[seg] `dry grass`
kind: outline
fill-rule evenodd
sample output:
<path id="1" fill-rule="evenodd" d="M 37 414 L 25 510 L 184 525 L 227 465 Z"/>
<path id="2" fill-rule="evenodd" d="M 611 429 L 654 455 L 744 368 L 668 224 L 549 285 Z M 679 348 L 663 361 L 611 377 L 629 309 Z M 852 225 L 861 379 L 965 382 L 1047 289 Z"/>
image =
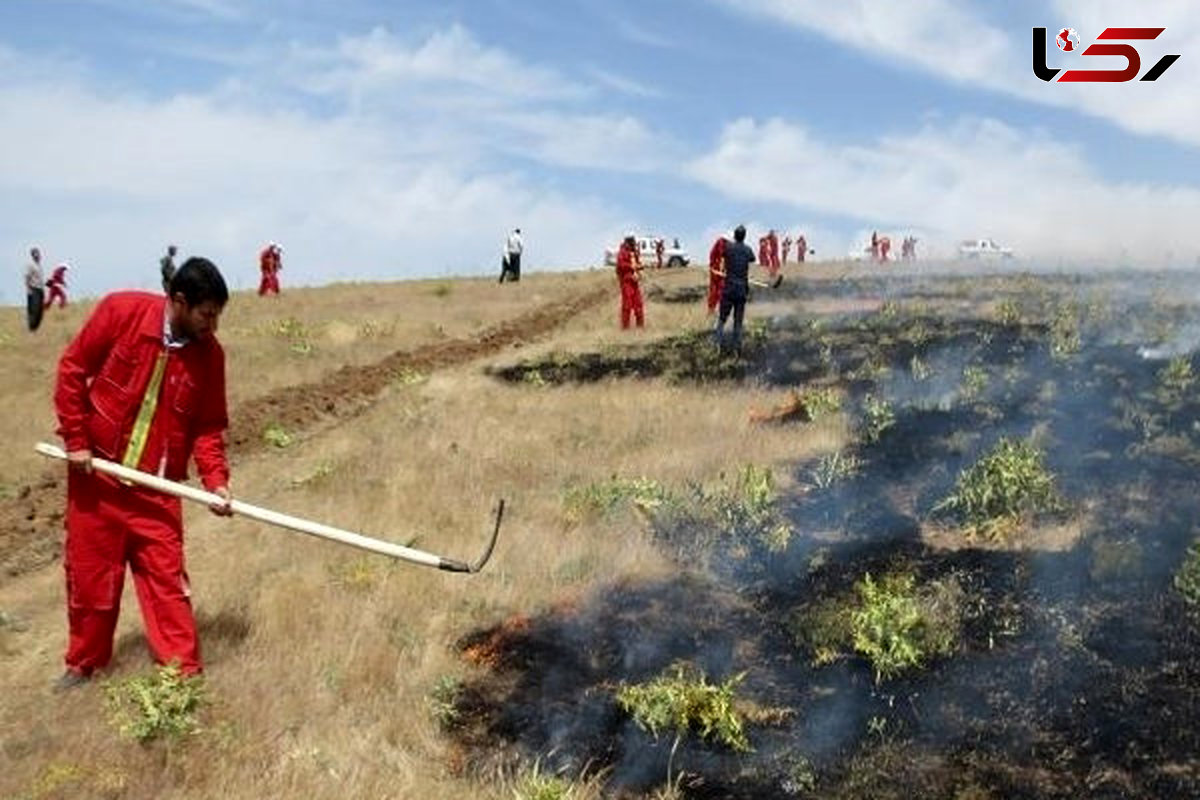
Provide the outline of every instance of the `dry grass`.
<path id="1" fill-rule="evenodd" d="M 632 380 L 566 387 L 510 386 L 484 376 L 478 363 L 434 374 L 426 382 L 391 387 L 359 418 L 304 438 L 289 448 L 258 453 L 235 463 L 235 492 L 244 500 L 396 541 L 455 557 L 473 558 L 486 537 L 492 503 L 503 495 L 511 504 L 498 552 L 478 576 L 451 575 L 392 562 L 309 538 L 188 508 L 188 556 L 212 699 L 201 735 L 172 750 L 123 742 L 104 718 L 98 686 L 53 696 L 48 685 L 60 670 L 65 631 L 60 567 L 56 566 L 0 584 L 0 610 L 19 616 L 25 631 L 6 631 L 0 658 L 6 689 L 0 700 L 0 797 L 200 798 L 204 797 L 413 798 L 512 797 L 512 780 L 483 785 L 455 773 L 453 750 L 430 713 L 429 694 L 441 677 L 469 675 L 472 669 L 450 646 L 466 632 L 517 613 L 534 614 L 616 580 L 659 577 L 670 568 L 632 517 L 570 526 L 563 517 L 562 490 L 570 484 L 642 475 L 668 483 L 710 478 L 741 463 L 781 464 L 840 448 L 847 434 L 841 419 L 819 426 L 751 427 L 747 410 L 779 402 L 786 394 L 753 387 L 698 388 Z M 441 281 L 286 292 L 277 302 L 237 296 L 224 321 L 233 401 L 441 336 L 458 336 L 610 278 L 604 273 L 531 277 L 499 291 L 488 281 Z M 75 306 L 32 338 L 18 331 L 0 348 L 6 416 L 7 440 L 19 444 L 2 475 L 8 481 L 35 462 L 23 451 L 52 427 L 48 389 L 55 360 L 85 310 Z M 551 340 L 514 353 L 523 358 L 550 350 L 589 350 L 705 324 L 702 308 L 650 303 L 647 332 L 617 332 L 614 301 L 572 320 Z M 128 676 L 148 667 L 131 587 L 127 589 L 113 676 Z M 288 316 L 315 332 L 316 347 L 306 356 L 280 351 L 281 338 L 262 332 Z M 701 270 L 650 278 L 679 285 L 704 281 Z"/>

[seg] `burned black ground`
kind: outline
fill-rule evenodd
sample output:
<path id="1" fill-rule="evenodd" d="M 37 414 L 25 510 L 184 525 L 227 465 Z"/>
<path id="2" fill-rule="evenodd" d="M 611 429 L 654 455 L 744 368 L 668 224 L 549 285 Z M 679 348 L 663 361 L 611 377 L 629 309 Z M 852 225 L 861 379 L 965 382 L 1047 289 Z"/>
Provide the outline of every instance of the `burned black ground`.
<path id="1" fill-rule="evenodd" d="M 499 760 L 533 761 L 568 774 L 607 769 L 610 795 L 638 797 L 665 783 L 672 740 L 654 740 L 618 710 L 612 693 L 621 683 L 647 680 L 682 658 L 718 680 L 745 671 L 741 694 L 761 707 L 792 710 L 750 728 L 753 753 L 741 756 L 687 736 L 671 761 L 687 797 L 960 797 L 965 798 L 1188 797 L 1200 795 L 1200 624 L 1172 586 L 1172 577 L 1198 532 L 1200 502 L 1193 473 L 1200 458 L 1200 409 L 1194 388 L 1173 392 L 1163 386 L 1168 356 L 1192 356 L 1200 317 L 1181 297 L 1200 297 L 1195 276 L 1114 276 L 954 280 L 919 277 L 789 287 L 798 301 L 828 294 L 878 294 L 888 302 L 876 313 L 825 318 L 786 316 L 774 319 L 737 369 L 714 377 L 793 387 L 827 384 L 846 391 L 850 416 L 860 419 L 867 394 L 890 402 L 896 421 L 871 444 L 861 440 L 851 449 L 859 471 L 823 488 L 812 484 L 813 462 L 790 465 L 800 490 L 777 504 L 797 533 L 782 553 L 708 530 L 695 532 L 708 548 L 703 560 L 665 540 L 679 557 L 680 576 L 662 583 L 608 586 L 578 607 L 547 614 L 493 641 L 498 658 L 463 691 L 457 736 L 482 774 Z M 790 632 L 797 613 L 824 599 L 847 594 L 863 575 L 899 569 L 929 580 L 952 575 L 965 590 L 963 636 L 956 653 L 900 678 L 878 683 L 865 661 L 847 657 L 818 668 Z M 1006 544 L 962 540 L 954 550 L 932 544 L 923 532 L 939 518 L 933 507 L 952 490 L 957 475 L 1003 436 L 1035 438 L 1066 502 L 1060 513 L 1029 523 L 1074 529 L 1054 548 L 1018 538 Z M 708 381 L 714 374 L 664 370 L 665 352 L 685 363 L 701 363 L 708 341 L 699 334 L 628 352 L 593 355 L 588 370 L 549 372 L 563 380 L 666 375 Z M 465 638 L 463 648 L 496 631 L 479 631 Z M 626 358 L 645 369 L 611 369 Z M 533 367 L 550 383 L 547 361 Z M 1009 301 L 1008 313 L 996 314 L 997 301 Z"/>

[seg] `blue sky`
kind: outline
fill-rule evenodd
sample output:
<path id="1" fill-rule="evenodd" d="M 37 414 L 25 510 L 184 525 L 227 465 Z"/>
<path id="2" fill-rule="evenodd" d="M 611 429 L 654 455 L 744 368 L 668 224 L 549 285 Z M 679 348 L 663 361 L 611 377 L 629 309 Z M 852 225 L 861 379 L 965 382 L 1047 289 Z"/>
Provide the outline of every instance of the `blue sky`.
<path id="1" fill-rule="evenodd" d="M 284 244 L 285 283 L 495 273 L 506 230 L 520 225 L 527 241 L 527 269 L 575 268 L 597 263 L 605 246 L 630 229 L 679 237 L 700 257 L 714 236 L 737 224 L 805 233 L 820 257 L 841 257 L 870 230 L 919 236 L 924 254 L 948 254 L 960 238 L 991 235 L 1031 259 L 1193 264 L 1200 250 L 1190 233 L 1200 213 L 1200 5 L 1157 0 L 1135 4 L 1110 0 L 1023 2 L 748 0 L 558 0 L 341 0 L 335 4 L 287 0 L 7 0 L 0 5 L 0 241 L 16 275 L 30 243 L 40 245 L 51 262 L 70 261 L 74 290 L 92 294 L 122 286 L 155 286 L 156 260 L 168 242 L 215 259 L 236 287 L 256 281 L 256 251 L 270 238 Z M 1108 26 L 1167 27 L 1159 40 L 1139 44 L 1144 70 L 1165 52 L 1182 58 L 1155 83 L 1048 85 L 1030 72 L 1030 30 L 1074 26 L 1086 46 Z M 1059 53 L 1051 43 L 1050 66 L 1116 68 L 1121 60 Z M 16 277 L 0 298 L 18 297 Z"/>

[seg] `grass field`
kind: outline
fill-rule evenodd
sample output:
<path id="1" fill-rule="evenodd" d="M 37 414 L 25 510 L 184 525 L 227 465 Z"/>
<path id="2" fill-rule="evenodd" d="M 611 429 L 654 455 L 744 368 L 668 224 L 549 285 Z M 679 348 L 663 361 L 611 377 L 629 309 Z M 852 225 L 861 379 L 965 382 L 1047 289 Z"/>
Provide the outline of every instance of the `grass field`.
<path id="1" fill-rule="evenodd" d="M 1194 721 L 1200 708 L 1195 608 L 1200 598 L 1193 471 L 1200 458 L 1200 413 L 1192 371 L 1200 280 L 1191 274 L 962 275 L 936 265 L 901 272 L 833 264 L 790 269 L 783 288 L 754 297 L 746 357 L 721 359 L 708 340 L 701 269 L 649 273 L 646 330 L 618 331 L 616 289 L 608 271 L 531 275 L 518 284 L 449 280 L 297 290 L 271 300 L 237 294 L 222 320 L 232 416 L 247 432 L 233 450 L 234 494 L 247 501 L 457 558 L 472 559 L 487 538 L 491 507 L 503 496 L 510 507 L 493 561 L 477 576 L 442 574 L 245 521 L 187 509 L 188 565 L 207 667 L 194 728 L 135 739 L 115 725 L 109 698 L 151 671 L 130 586 L 113 665 L 103 680 L 63 695 L 51 693 L 66 638 L 61 566 L 54 558 L 62 480 L 31 451 L 35 440 L 54 440 L 50 397 L 56 358 L 88 311 L 86 303 L 50 315 L 36 336 L 0 322 L 4 439 L 13 447 L 0 472 L 11 524 L 3 557 L 39 538 L 38 559 L 10 559 L 0 582 L 0 798 L 237 798 L 944 797 L 948 798 L 1194 796 L 1200 788 Z M 622 687 L 647 686 L 683 663 L 694 703 L 657 727 L 615 700 Z M 335 376 L 355 399 L 315 415 L 292 414 Z M 739 719 L 750 749 L 730 746 L 705 725 Z M 290 418 L 285 447 L 261 440 L 270 425 Z M 726 684 L 732 706 L 702 687 Z M 278 398 L 276 418 L 263 411 L 263 396 Z M 530 335 L 496 330 L 518 319 Z"/>

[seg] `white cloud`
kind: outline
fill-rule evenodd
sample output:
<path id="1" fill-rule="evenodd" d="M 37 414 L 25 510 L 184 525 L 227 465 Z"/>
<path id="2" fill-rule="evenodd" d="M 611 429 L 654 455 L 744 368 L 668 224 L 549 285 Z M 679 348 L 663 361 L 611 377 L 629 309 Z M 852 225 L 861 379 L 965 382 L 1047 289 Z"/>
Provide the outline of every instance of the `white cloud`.
<path id="1" fill-rule="evenodd" d="M 942 0 L 915 0 L 901 4 L 884 0 L 849 0 L 837 4 L 814 0 L 714 0 L 732 11 L 783 22 L 807 30 L 874 58 L 881 58 L 929 73 L 949 83 L 989 89 L 1040 104 L 1084 112 L 1136 133 L 1162 135 L 1187 144 L 1200 144 L 1200 108 L 1191 97 L 1200 77 L 1200 5 L 1161 0 L 1132 4 L 1119 0 L 1057 0 L 1051 8 L 1037 7 L 1021 17 L 1022 21 L 1002 29 L 986 21 L 980 5 Z M 1032 26 L 1052 27 L 1069 23 L 1088 44 L 1107 26 L 1167 27 L 1161 39 L 1137 45 L 1143 56 L 1143 73 L 1164 53 L 1179 53 L 1183 56 L 1156 83 L 1090 84 L 1044 83 L 1032 74 L 1030 46 Z M 1048 65 L 1098 69 L 1120 68 L 1122 59 L 1088 57 L 1089 64 L 1071 62 L 1049 45 Z"/>
<path id="2" fill-rule="evenodd" d="M 660 90 L 622 75 L 596 67 L 592 67 L 588 71 L 591 76 L 602 85 L 622 93 L 643 98 L 658 98 L 664 96 Z"/>
<path id="3" fill-rule="evenodd" d="M 512 130 L 521 131 L 526 154 L 548 163 L 573 167 L 600 168 L 626 172 L 649 172 L 666 168 L 668 164 L 678 163 L 678 147 L 666 137 L 652 132 L 640 121 L 630 116 L 569 114 L 547 111 L 534 113 L 514 113 L 497 115 L 496 119 Z"/>
<path id="4" fill-rule="evenodd" d="M 285 282 L 303 282 L 497 271 L 499 249 L 507 230 L 518 224 L 527 235 L 530 267 L 572 267 L 597 262 L 609 234 L 629 212 L 598 199 L 553 188 L 538 176 L 498 166 L 479 156 L 477 139 L 454 136 L 464 118 L 435 119 L 414 129 L 398 128 L 392 119 L 349 112 L 324 117 L 286 107 L 287 103 L 256 104 L 262 86 L 222 87 L 209 94 L 182 94 L 163 99 L 103 91 L 85 77 L 56 75 L 52 64 L 36 64 L 27 58 L 25 72 L 0 76 L 0 117 L 29 123 L 0 126 L 0 250 L 17 255 L 37 241 L 52 260 L 68 259 L 74 265 L 72 290 L 94 293 L 117 286 L 155 286 L 154 265 L 165 244 L 174 240 L 184 253 L 207 254 L 225 269 L 234 285 L 249 286 L 256 278 L 255 256 L 264 241 L 275 238 L 285 243 Z M 572 155 L 546 133 L 530 133 L 530 141 L 551 151 L 546 158 Z M 644 145 L 643 130 L 635 123 L 616 139 Z"/>
<path id="5" fill-rule="evenodd" d="M 1193 259 L 1198 249 L 1190 230 L 1200 213 L 1200 191 L 1190 187 L 1109 181 L 1097 174 L 1074 148 L 992 119 L 963 119 L 951 124 L 930 125 L 909 134 L 884 136 L 868 146 L 837 144 L 817 139 L 805 129 L 775 119 L 762 123 L 743 118 L 727 126 L 713 151 L 690 164 L 689 173 L 701 182 L 741 200 L 786 202 L 798 208 L 853 217 L 900 234 L 923 228 L 943 254 L 960 237 L 995 236 L 1028 256 L 1052 258 L 1112 259 L 1124 251 L 1147 259 Z"/>
<path id="6" fill-rule="evenodd" d="M 383 28 L 377 27 L 364 36 L 342 36 L 333 49 L 314 48 L 297 50 L 298 66 L 308 62 L 307 88 L 317 92 L 345 93 L 357 98 L 374 97 L 400 89 L 446 84 L 478 90 L 481 97 L 505 98 L 506 102 L 574 98 L 582 96 L 585 90 L 552 70 L 520 62 L 501 49 L 483 46 L 466 28 L 454 24 L 447 29 L 435 32 L 418 45 L 410 46 Z"/>

